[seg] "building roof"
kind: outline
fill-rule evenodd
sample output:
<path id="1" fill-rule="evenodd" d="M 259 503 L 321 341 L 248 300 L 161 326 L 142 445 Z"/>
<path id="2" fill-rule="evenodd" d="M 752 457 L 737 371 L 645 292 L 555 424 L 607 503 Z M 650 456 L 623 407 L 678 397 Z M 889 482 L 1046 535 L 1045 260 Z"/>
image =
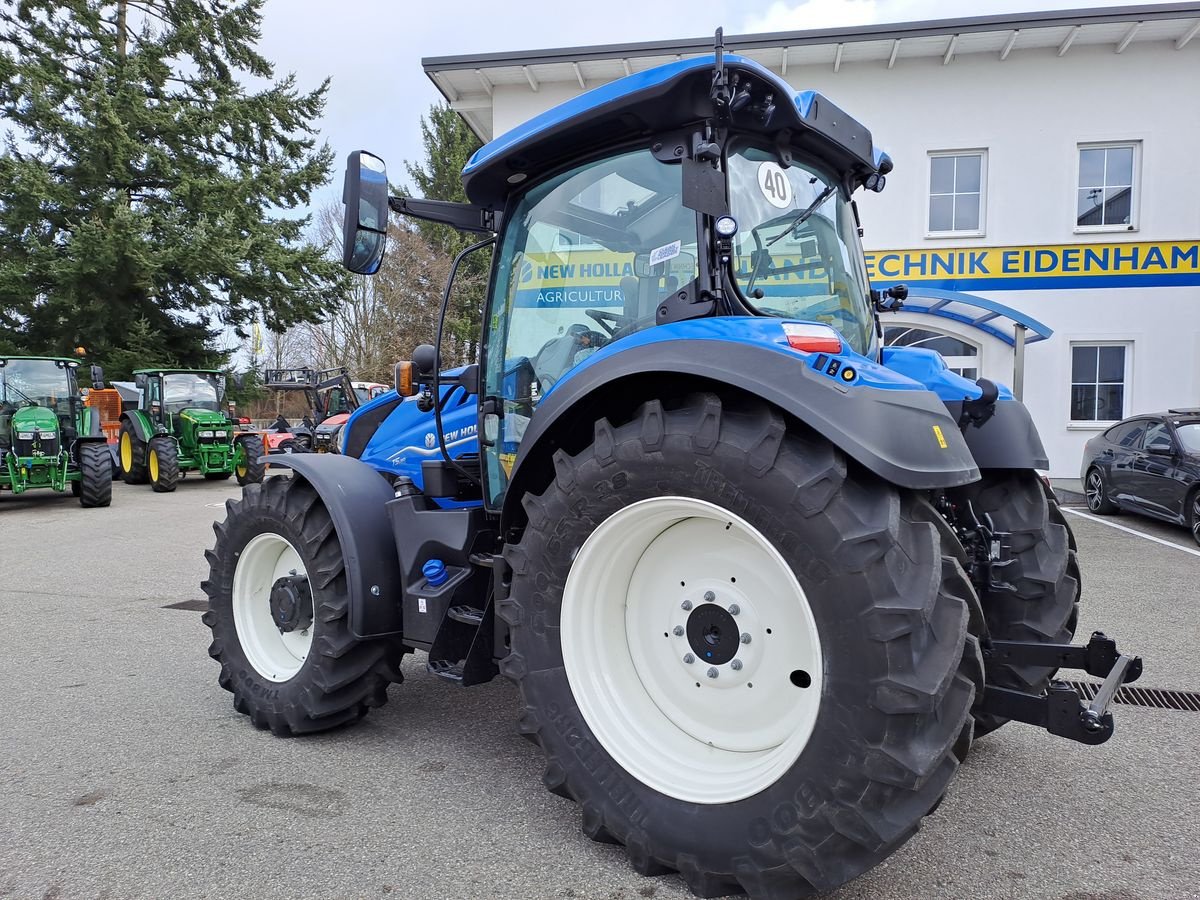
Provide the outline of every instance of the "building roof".
<path id="1" fill-rule="evenodd" d="M 958 55 L 995 54 L 1002 60 L 1031 51 L 1052 51 L 1062 58 L 1073 48 L 1108 45 L 1118 55 L 1134 44 L 1155 43 L 1179 51 L 1200 46 L 1200 1 L 971 17 L 829 29 L 725 36 L 725 47 L 786 76 L 790 67 L 829 66 L 835 73 L 843 66 L 870 64 L 889 68 L 919 59 L 938 59 L 949 66 Z M 572 84 L 582 91 L 665 63 L 711 53 L 712 37 L 424 58 L 422 64 L 429 78 L 484 142 L 493 139 L 492 106 L 495 89 L 513 87 L 537 93 L 546 84 Z"/>

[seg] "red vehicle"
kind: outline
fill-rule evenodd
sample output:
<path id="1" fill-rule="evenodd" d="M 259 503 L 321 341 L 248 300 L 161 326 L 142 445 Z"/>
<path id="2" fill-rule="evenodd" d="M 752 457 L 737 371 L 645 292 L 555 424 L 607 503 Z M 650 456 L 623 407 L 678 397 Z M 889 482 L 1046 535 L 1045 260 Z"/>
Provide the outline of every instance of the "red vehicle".
<path id="1" fill-rule="evenodd" d="M 266 431 L 268 453 L 323 452 L 337 452 L 336 436 L 350 415 L 368 397 L 361 396 L 355 383 L 350 380 L 347 368 L 341 367 L 322 370 L 309 368 L 269 369 L 265 371 L 265 385 L 269 390 L 286 391 L 302 391 L 305 395 L 309 411 L 300 422 L 290 423 L 281 415 Z"/>

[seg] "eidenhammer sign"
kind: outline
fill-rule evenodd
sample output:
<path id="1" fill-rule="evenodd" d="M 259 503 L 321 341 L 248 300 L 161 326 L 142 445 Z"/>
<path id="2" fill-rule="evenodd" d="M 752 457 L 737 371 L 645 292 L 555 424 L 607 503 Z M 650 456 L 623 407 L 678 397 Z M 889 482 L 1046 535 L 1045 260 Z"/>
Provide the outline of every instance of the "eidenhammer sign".
<path id="1" fill-rule="evenodd" d="M 1062 245 L 886 250 L 865 253 L 871 281 L 881 284 L 900 282 L 951 291 L 986 290 L 1070 289 L 1200 285 L 1200 241 L 1187 241 Z"/>

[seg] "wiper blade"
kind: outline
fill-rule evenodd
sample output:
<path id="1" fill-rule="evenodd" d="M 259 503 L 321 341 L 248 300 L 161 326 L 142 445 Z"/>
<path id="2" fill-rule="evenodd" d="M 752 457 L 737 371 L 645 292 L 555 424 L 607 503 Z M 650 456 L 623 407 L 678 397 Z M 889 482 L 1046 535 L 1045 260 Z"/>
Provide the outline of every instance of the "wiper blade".
<path id="1" fill-rule="evenodd" d="M 814 201 L 793 220 L 773 239 L 765 244 L 765 249 L 769 249 L 775 243 L 804 223 L 832 194 L 837 186 L 829 185 L 818 196 Z"/>

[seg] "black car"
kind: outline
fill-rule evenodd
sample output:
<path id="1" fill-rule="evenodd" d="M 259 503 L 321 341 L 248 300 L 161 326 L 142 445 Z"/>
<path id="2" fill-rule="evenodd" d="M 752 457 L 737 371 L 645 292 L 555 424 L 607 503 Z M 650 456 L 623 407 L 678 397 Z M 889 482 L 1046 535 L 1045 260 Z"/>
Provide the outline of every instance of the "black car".
<path id="1" fill-rule="evenodd" d="M 1200 544 L 1200 409 L 1173 409 L 1163 413 L 1134 416 L 1115 425 L 1086 443 L 1081 471 L 1088 506 L 1096 514 L 1109 514 L 1124 509 L 1186 526 Z"/>

